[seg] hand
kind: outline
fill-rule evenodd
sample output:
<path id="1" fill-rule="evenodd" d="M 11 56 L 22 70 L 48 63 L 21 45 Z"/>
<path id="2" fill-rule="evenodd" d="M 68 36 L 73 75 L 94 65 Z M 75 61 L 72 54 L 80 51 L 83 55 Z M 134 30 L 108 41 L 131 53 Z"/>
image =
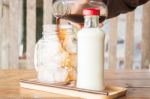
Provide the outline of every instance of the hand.
<path id="1" fill-rule="evenodd" d="M 69 22 L 69 23 L 76 27 L 78 29 L 80 29 L 84 27 L 84 24 L 82 23 L 77 23 L 70 21 Z M 99 27 L 103 27 L 103 23 L 99 23 Z"/>
<path id="2" fill-rule="evenodd" d="M 88 7 L 88 4 L 89 0 L 77 0 L 75 4 L 72 6 L 71 10 L 71 14 L 82 14 L 83 9 Z"/>
<path id="3" fill-rule="evenodd" d="M 71 12 L 72 16 L 74 14 L 78 15 L 82 15 L 82 12 L 84 8 L 88 8 L 92 6 L 89 5 L 89 0 L 77 0 L 73 6 L 72 5 Z M 68 20 L 69 22 L 70 23 L 76 27 L 80 29 L 81 28 L 83 27 L 83 20 L 82 23 L 78 23 L 71 21 L 73 20 Z M 95 0 L 93 1 L 99 2 L 103 1 L 101 0 Z M 99 7 L 99 5 L 97 5 L 97 3 L 94 3 L 94 6 L 96 4 L 96 7 Z"/>
<path id="4" fill-rule="evenodd" d="M 71 10 L 71 14 L 82 14 L 83 9 L 86 8 L 90 7 L 89 4 L 90 0 L 77 0 L 75 4 L 72 6 Z M 96 2 L 96 3 L 93 3 L 96 4 L 97 4 L 97 2 L 103 2 L 106 0 L 92 0 Z M 97 6 L 98 5 L 96 5 L 96 6 Z"/>

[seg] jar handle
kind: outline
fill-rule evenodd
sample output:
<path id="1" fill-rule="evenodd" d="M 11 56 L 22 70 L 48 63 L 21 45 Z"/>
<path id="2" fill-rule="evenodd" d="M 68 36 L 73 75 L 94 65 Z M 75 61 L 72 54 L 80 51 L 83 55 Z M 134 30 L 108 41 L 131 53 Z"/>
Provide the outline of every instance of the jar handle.
<path id="1" fill-rule="evenodd" d="M 37 54 L 38 42 L 35 46 L 34 55 L 34 67 L 37 72 L 38 72 L 37 59 Z"/>

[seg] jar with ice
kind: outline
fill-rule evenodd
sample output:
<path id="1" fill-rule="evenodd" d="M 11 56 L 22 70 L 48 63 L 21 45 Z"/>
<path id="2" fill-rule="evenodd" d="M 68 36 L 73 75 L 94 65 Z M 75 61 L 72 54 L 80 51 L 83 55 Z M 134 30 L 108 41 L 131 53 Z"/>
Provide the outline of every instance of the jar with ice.
<path id="1" fill-rule="evenodd" d="M 75 36 L 72 31 L 72 26 L 68 25 L 60 25 L 59 32 L 59 34 L 56 28 L 58 27 L 55 25 L 50 24 L 48 25 L 44 25 L 43 28 L 43 36 L 37 43 L 35 47 L 35 51 L 34 58 L 35 68 L 38 74 L 37 77 L 40 82 L 52 83 L 59 82 L 68 82 L 70 81 L 75 80 L 76 62 L 76 40 Z M 63 40 L 60 40 L 61 39 Z"/>

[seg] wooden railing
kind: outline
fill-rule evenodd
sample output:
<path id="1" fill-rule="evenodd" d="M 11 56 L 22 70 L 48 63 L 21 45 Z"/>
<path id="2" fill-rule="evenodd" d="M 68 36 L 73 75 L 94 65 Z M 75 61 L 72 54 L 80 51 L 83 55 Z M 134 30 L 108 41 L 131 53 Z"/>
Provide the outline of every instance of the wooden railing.
<path id="1" fill-rule="evenodd" d="M 0 0 L 0 68 L 6 69 L 7 68 L 20 68 L 19 61 L 20 63 L 19 57 L 18 59 L 19 53 L 19 47 L 20 33 L 22 33 L 23 29 L 23 18 L 25 17 L 23 14 L 23 4 L 23 0 Z M 36 7 L 37 1 L 35 0 L 27 0 L 26 5 L 26 57 L 27 55 L 26 62 L 27 60 L 26 68 L 33 68 L 33 60 L 34 48 L 36 41 Z M 149 2 L 143 6 L 143 14 L 141 13 L 143 17 L 142 20 L 142 40 L 141 44 L 142 46 L 141 53 L 142 59 L 141 64 L 141 68 L 149 68 L 150 60 L 150 15 L 149 11 L 150 7 L 150 2 Z M 126 14 L 126 31 L 124 37 L 125 35 L 125 48 L 124 55 L 125 53 L 124 62 L 124 68 L 127 69 L 132 69 L 134 57 L 133 58 L 134 52 L 133 44 L 134 42 L 134 22 L 135 24 L 134 17 L 135 16 L 134 12 L 131 12 Z M 118 18 L 116 17 L 117 18 L 110 19 L 109 30 L 109 59 L 109 68 L 112 69 L 116 69 L 117 61 L 117 38 Z M 43 0 L 43 24 L 47 24 L 52 23 L 52 17 L 51 12 L 52 0 Z"/>
<path id="2" fill-rule="evenodd" d="M 150 48 L 150 12 L 149 14 L 148 9 L 150 9 L 150 2 L 149 2 L 143 6 L 143 13 L 141 13 L 142 15 L 142 31 L 141 36 L 142 34 L 141 49 L 141 53 L 137 53 L 140 54 L 141 54 L 142 59 L 141 60 L 141 68 L 146 69 L 144 68 L 149 68 L 150 62 L 150 52 L 149 54 Z M 135 16 L 134 12 L 130 12 L 126 14 L 126 31 L 124 37 L 125 35 L 125 50 L 124 55 L 125 53 L 124 61 L 125 63 L 124 68 L 128 69 L 132 69 L 134 57 L 133 58 L 134 53 L 134 49 L 133 47 L 135 35 L 134 37 L 134 28 Z M 116 49 L 117 43 L 117 20 L 118 22 L 117 18 L 114 18 L 109 21 L 111 21 L 110 23 L 109 40 L 109 61 L 110 69 L 116 69 L 117 61 L 116 52 L 117 54 L 117 47 Z"/>

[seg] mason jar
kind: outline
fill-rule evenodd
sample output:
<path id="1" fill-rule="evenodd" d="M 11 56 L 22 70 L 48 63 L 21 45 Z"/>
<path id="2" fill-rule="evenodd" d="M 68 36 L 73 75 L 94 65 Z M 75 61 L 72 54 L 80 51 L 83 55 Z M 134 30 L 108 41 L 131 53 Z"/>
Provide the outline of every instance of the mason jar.
<path id="1" fill-rule="evenodd" d="M 43 28 L 43 36 L 36 44 L 35 49 L 34 60 L 35 68 L 37 72 L 37 79 L 42 82 L 50 83 L 59 82 L 68 82 L 74 80 L 75 80 L 76 62 L 76 37 L 72 30 L 72 26 L 70 25 L 60 25 L 60 29 L 58 34 L 58 32 L 56 32 L 56 25 L 52 24 L 48 24 L 50 25 L 44 25 Z M 60 42 L 59 37 L 63 37 L 64 38 L 63 42 Z"/>

